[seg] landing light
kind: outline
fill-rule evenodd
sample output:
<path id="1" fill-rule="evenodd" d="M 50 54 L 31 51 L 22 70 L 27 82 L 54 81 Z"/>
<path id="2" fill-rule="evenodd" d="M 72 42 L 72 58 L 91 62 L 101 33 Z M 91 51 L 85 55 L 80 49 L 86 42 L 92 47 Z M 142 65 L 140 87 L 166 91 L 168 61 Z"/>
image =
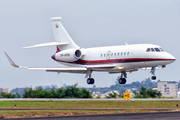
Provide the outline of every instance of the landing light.
<path id="1" fill-rule="evenodd" d="M 126 67 L 120 66 L 119 65 L 118 69 L 124 69 Z"/>

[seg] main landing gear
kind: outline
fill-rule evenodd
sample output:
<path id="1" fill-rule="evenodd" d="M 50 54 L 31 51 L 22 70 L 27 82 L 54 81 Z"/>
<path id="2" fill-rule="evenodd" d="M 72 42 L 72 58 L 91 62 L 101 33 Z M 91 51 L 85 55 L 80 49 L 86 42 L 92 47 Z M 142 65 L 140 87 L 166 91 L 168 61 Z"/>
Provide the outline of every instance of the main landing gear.
<path id="1" fill-rule="evenodd" d="M 152 80 L 156 80 L 155 71 L 156 68 L 154 67 L 152 67 L 150 72 L 153 76 L 151 78 Z"/>
<path id="2" fill-rule="evenodd" d="M 126 79 L 124 78 L 120 78 L 119 80 L 119 84 L 125 84 L 126 83 Z"/>
<path id="3" fill-rule="evenodd" d="M 125 84 L 126 82 L 127 75 L 125 71 L 124 70 L 121 74 L 121 77 L 119 79 L 119 84 Z"/>
<path id="4" fill-rule="evenodd" d="M 88 78 L 87 80 L 87 84 L 90 84 L 88 85 L 93 84 L 94 84 L 94 78 Z"/>
<path id="5" fill-rule="evenodd" d="M 93 77 L 92 79 L 91 76 L 92 71 L 89 69 L 86 76 L 87 78 L 89 74 L 89 78 L 87 80 L 87 84 L 91 85 L 94 84 L 95 81 Z"/>

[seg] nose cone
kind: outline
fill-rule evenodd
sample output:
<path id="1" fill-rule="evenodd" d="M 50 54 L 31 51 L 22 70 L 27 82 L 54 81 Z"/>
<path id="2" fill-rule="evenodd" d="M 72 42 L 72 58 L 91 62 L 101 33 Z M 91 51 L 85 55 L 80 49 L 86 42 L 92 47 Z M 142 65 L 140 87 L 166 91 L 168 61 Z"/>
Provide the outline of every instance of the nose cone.
<path id="1" fill-rule="evenodd" d="M 56 60 L 55 57 L 55 55 L 53 55 L 50 57 L 54 60 Z"/>
<path id="2" fill-rule="evenodd" d="M 168 53 L 168 58 L 170 62 L 171 63 L 175 61 L 176 59 L 173 55 L 169 54 Z"/>
<path id="3" fill-rule="evenodd" d="M 170 59 L 174 61 L 177 59 L 172 55 L 170 53 Z"/>

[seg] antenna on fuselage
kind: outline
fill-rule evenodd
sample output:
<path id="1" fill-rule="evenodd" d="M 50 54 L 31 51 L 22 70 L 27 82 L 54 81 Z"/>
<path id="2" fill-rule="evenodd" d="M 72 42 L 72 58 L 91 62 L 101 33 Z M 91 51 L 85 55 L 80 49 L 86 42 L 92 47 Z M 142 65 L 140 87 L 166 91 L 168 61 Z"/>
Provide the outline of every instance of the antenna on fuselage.
<path id="1" fill-rule="evenodd" d="M 127 45 L 128 45 L 126 42 L 124 43 Z"/>

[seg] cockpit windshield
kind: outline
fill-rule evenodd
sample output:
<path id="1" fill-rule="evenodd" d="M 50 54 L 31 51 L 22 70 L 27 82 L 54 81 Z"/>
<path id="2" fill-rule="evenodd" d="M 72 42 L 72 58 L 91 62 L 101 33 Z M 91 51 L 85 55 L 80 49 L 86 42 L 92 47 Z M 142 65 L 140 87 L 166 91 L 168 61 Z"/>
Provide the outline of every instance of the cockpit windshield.
<path id="1" fill-rule="evenodd" d="M 146 52 L 162 52 L 165 51 L 161 48 L 147 48 Z"/>

